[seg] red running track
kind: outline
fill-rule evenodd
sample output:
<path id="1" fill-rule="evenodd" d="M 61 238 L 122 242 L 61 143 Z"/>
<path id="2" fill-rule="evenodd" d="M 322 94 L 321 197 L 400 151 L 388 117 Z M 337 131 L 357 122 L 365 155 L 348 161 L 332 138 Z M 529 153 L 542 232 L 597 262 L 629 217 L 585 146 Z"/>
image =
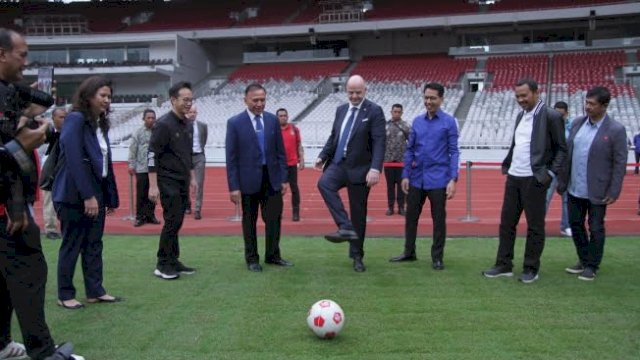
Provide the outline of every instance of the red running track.
<path id="1" fill-rule="evenodd" d="M 459 220 L 466 215 L 466 170 L 461 170 L 455 198 L 447 204 L 447 237 L 474 236 L 497 237 L 504 185 L 504 178 L 498 169 L 487 169 L 473 168 L 472 173 L 472 215 L 478 218 L 477 222 L 470 223 Z M 213 236 L 228 235 L 241 236 L 241 223 L 228 220 L 235 215 L 235 207 L 229 200 L 225 169 L 221 167 L 207 167 L 202 215 L 204 219 L 197 221 L 187 214 L 181 231 L 181 235 L 209 235 Z M 285 197 L 285 202 L 282 232 L 284 236 L 291 235 L 318 236 L 335 231 L 335 226 L 316 187 L 320 172 L 310 168 L 299 172 L 299 184 L 301 192 L 301 222 L 291 222 L 291 202 L 289 193 Z M 634 176 L 630 170 L 625 178 L 623 189 L 620 199 L 607 209 L 606 226 L 608 235 L 640 235 L 640 218 L 637 214 L 638 208 L 638 196 L 640 189 L 640 176 Z M 370 193 L 368 217 L 367 236 L 376 237 L 402 237 L 404 233 L 404 218 L 398 215 L 384 216 L 387 208 L 385 179 L 382 175 L 381 183 L 374 187 Z M 159 234 L 162 225 L 146 225 L 134 229 L 132 221 L 123 219 L 130 214 L 129 193 L 129 177 L 124 163 L 117 163 L 115 169 L 121 206 L 115 213 L 107 219 L 106 232 L 110 234 Z M 552 236 L 559 236 L 560 197 L 555 194 L 547 219 L 547 235 Z M 432 225 L 429 206 L 425 204 L 419 227 L 419 237 L 431 237 Z M 518 230 L 520 237 L 526 234 L 526 223 L 523 215 Z M 42 225 L 42 213 L 40 204 L 36 204 L 38 222 Z M 158 204 L 156 212 L 158 218 L 162 220 L 161 208 Z M 263 233 L 264 228 L 259 219 L 259 232 Z M 346 204 L 346 192 L 342 195 Z"/>

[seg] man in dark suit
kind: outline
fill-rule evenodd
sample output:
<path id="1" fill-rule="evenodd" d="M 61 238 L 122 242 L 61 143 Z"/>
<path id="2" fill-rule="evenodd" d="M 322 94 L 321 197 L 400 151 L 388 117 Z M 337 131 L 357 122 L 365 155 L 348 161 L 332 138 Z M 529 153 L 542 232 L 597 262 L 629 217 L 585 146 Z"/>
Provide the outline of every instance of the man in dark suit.
<path id="1" fill-rule="evenodd" d="M 559 191 L 568 191 L 568 201 L 569 221 L 579 260 L 576 265 L 566 268 L 567 273 L 580 274 L 578 279 L 588 281 L 594 280 L 603 256 L 605 237 L 604 219 L 607 206 L 614 203 L 620 195 L 624 175 L 626 171 L 627 149 L 627 138 L 624 126 L 608 116 L 607 109 L 612 95 L 606 87 L 595 87 L 587 92 L 584 109 L 587 115 L 576 118 L 573 122 L 568 141 L 568 161 L 566 169 L 559 182 Z M 586 233 L 585 218 L 587 218 L 590 234 Z"/>
<path id="2" fill-rule="evenodd" d="M 265 263 L 285 267 L 292 266 L 292 263 L 282 259 L 279 246 L 283 205 L 282 197 L 288 187 L 288 177 L 284 146 L 279 123 L 275 115 L 264 111 L 266 100 L 266 91 L 262 85 L 254 83 L 247 86 L 244 99 L 247 109 L 227 121 L 226 143 L 226 153 L 227 175 L 231 201 L 235 204 L 242 203 L 242 225 L 245 248 L 245 258 L 249 271 L 258 272 L 263 271 L 258 258 L 256 226 L 259 206 L 265 226 Z"/>
<path id="3" fill-rule="evenodd" d="M 516 100 L 523 110 L 517 116 L 512 143 L 509 152 L 502 165 L 502 172 L 507 176 L 499 232 L 499 246 L 494 267 L 483 272 L 484 276 L 490 278 L 505 276 L 513 276 L 512 269 L 517 225 L 524 210 L 527 222 L 527 232 L 523 270 L 519 280 L 524 283 L 531 283 L 537 280 L 540 264 L 540 258 L 544 247 L 545 237 L 545 218 L 546 192 L 553 179 L 560 174 L 565 164 L 566 156 L 566 146 L 564 130 L 564 121 L 560 113 L 545 105 L 539 96 L 538 85 L 534 80 L 525 79 L 518 82 L 515 87 Z"/>
<path id="4" fill-rule="evenodd" d="M 318 183 L 318 188 L 338 228 L 336 232 L 324 237 L 331 242 L 350 242 L 349 257 L 353 259 L 353 267 L 356 272 L 364 272 L 365 268 L 362 259 L 364 255 L 363 246 L 366 228 L 367 202 L 370 188 L 379 182 L 385 151 L 386 134 L 384 114 L 380 106 L 366 99 L 366 85 L 364 79 L 357 74 L 349 78 L 346 87 L 349 103 L 338 106 L 331 134 L 315 163 L 316 169 L 325 169 Z M 348 217 L 338 191 L 347 186 L 349 199 L 351 218 Z"/>

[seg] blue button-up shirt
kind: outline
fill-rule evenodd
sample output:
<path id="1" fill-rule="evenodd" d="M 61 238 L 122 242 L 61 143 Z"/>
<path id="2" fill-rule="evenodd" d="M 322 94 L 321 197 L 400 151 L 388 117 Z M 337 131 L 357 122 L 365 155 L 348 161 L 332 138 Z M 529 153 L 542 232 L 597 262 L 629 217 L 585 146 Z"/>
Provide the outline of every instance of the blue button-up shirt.
<path id="1" fill-rule="evenodd" d="M 571 167 L 571 175 L 568 190 L 571 195 L 578 198 L 588 199 L 587 168 L 590 147 L 601 125 L 604 121 L 606 117 L 594 124 L 587 118 L 576 134 L 573 141 L 573 147 Z"/>
<path id="2" fill-rule="evenodd" d="M 458 177 L 459 157 L 458 140 L 459 134 L 456 118 L 439 109 L 433 118 L 429 118 L 427 113 L 420 115 L 414 119 L 404 157 L 404 165 L 402 178 L 408 178 L 411 186 L 426 190 L 446 188 L 449 181 Z"/>

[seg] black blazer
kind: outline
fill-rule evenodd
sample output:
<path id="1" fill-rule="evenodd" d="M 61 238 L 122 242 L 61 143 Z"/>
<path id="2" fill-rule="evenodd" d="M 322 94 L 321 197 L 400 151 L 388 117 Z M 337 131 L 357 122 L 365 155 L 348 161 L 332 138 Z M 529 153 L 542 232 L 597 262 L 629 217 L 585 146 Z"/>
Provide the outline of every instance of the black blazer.
<path id="1" fill-rule="evenodd" d="M 351 183 L 366 183 L 366 175 L 370 169 L 382 170 L 386 143 L 386 122 L 383 111 L 379 105 L 365 99 L 360 107 L 347 143 L 346 157 L 347 175 Z M 318 157 L 325 163 L 325 169 L 331 162 L 335 155 L 339 140 L 342 123 L 352 104 L 346 103 L 337 108 L 331 134 Z"/>
<path id="2" fill-rule="evenodd" d="M 548 173 L 548 170 L 552 171 L 556 176 L 562 173 L 565 166 L 567 153 L 564 121 L 560 113 L 543 104 L 536 115 L 534 116 L 530 149 L 531 168 L 534 176 L 538 182 L 547 185 L 551 182 L 551 177 Z M 508 153 L 502 164 L 502 173 L 506 175 L 511 164 L 515 142 L 515 132 L 524 114 L 523 110 L 517 116 L 512 142 Z"/>

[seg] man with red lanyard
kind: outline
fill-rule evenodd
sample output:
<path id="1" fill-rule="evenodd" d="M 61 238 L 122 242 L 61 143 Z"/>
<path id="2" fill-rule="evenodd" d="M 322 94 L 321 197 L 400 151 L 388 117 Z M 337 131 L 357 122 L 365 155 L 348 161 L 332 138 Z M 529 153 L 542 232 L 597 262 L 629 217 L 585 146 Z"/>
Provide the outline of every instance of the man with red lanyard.
<path id="1" fill-rule="evenodd" d="M 280 107 L 276 112 L 281 128 L 287 162 L 288 172 L 288 176 L 292 197 L 292 221 L 296 222 L 300 220 L 300 197 L 297 179 L 297 169 L 304 170 L 304 152 L 301 141 L 300 130 L 294 124 L 288 123 L 288 113 L 286 109 Z"/>

